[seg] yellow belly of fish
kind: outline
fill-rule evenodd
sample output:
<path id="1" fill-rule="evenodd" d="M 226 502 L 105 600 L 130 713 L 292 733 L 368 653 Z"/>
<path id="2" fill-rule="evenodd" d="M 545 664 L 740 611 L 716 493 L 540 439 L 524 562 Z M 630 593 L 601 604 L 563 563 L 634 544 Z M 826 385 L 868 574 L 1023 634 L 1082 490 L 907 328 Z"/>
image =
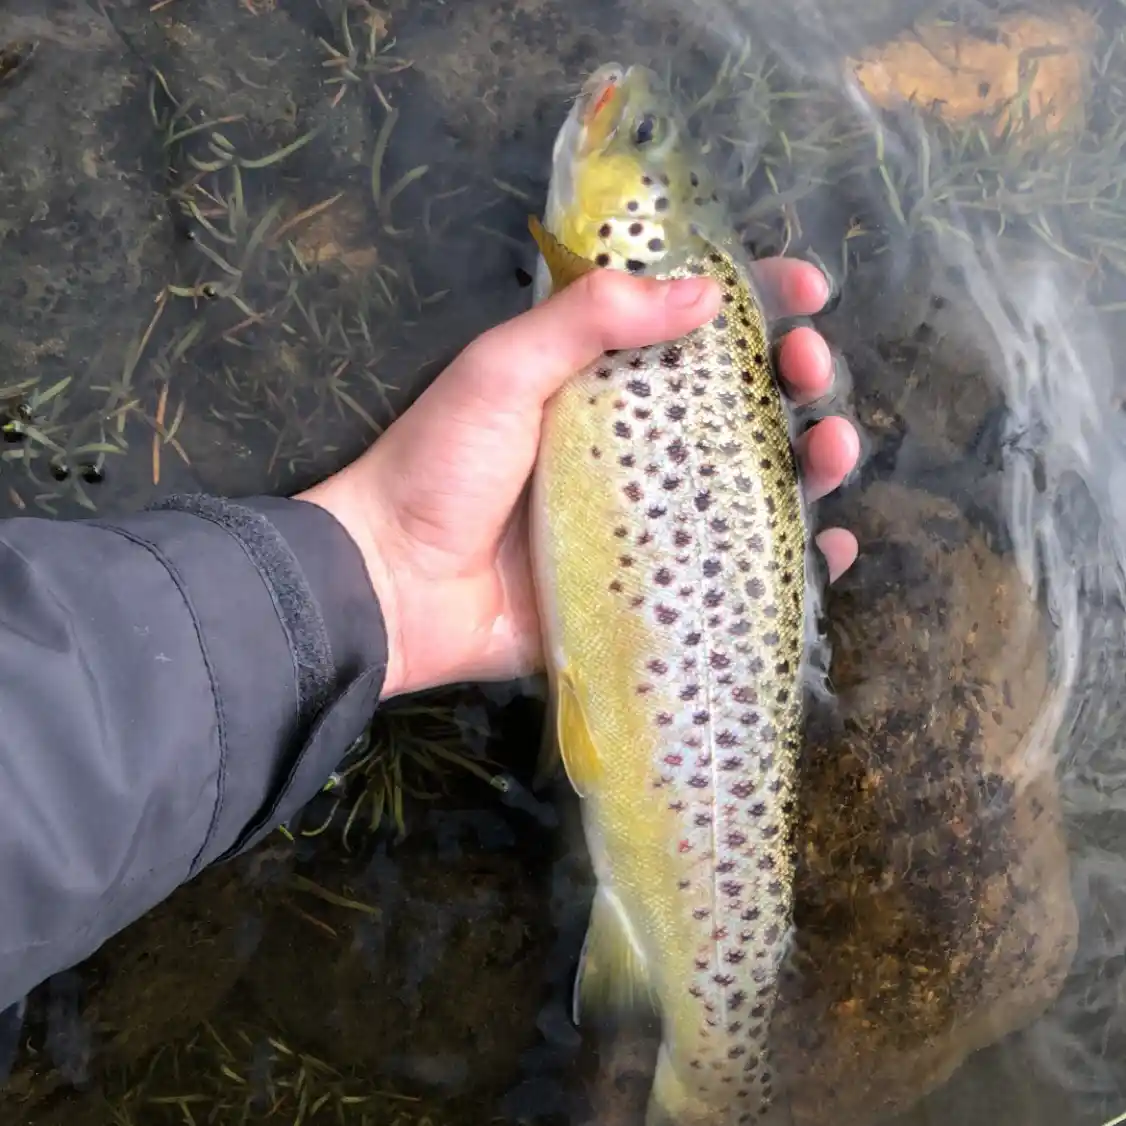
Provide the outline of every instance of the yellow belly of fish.
<path id="1" fill-rule="evenodd" d="M 764 403 L 762 372 L 747 373 L 730 360 L 726 330 L 708 326 L 678 344 L 609 357 L 567 386 L 549 406 L 534 487 L 533 538 L 549 666 L 572 746 L 563 748 L 569 774 L 581 796 L 593 862 L 616 926 L 663 1017 L 663 1048 L 654 1092 L 655 1112 L 678 1122 L 748 1123 L 774 1098 L 766 1043 L 779 966 L 789 930 L 793 881 L 788 838 L 800 714 L 798 680 L 802 654 L 805 531 L 784 416 L 776 399 Z"/>

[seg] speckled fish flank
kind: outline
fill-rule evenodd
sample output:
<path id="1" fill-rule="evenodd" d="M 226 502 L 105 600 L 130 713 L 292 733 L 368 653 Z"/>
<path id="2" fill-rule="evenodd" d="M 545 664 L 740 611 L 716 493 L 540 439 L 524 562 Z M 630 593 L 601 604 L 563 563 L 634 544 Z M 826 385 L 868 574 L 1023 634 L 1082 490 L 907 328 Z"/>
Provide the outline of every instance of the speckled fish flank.
<path id="1" fill-rule="evenodd" d="M 744 1126 L 769 1119 L 776 1099 L 767 1045 L 779 974 L 790 931 L 793 887 L 792 828 L 802 713 L 801 677 L 805 652 L 807 532 L 787 413 L 775 381 L 765 319 L 744 268 L 723 236 L 719 206 L 676 118 L 649 71 L 603 67 L 588 83 L 560 134 L 544 229 L 532 222 L 543 256 L 537 280 L 538 300 L 597 264 L 663 277 L 709 274 L 722 286 L 723 306 L 714 320 L 679 341 L 607 355 L 554 396 L 546 415 L 532 499 L 533 546 L 559 747 L 570 780 L 583 800 L 584 825 L 599 883 L 577 988 L 582 1004 L 649 1000 L 661 1013 L 663 1034 L 647 1119 L 649 1126 Z"/>

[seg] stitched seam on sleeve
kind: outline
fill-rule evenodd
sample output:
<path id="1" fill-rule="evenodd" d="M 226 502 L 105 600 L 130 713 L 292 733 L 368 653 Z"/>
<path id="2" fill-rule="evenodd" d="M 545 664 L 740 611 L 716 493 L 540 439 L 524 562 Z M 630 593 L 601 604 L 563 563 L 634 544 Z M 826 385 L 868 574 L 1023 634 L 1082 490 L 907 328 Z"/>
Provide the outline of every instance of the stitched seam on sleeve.
<path id="1" fill-rule="evenodd" d="M 335 668 L 328 631 L 299 560 L 274 525 L 263 515 L 245 506 L 204 494 L 179 494 L 170 496 L 153 505 L 150 510 L 177 510 L 202 518 L 222 528 L 236 540 L 259 573 L 269 594 L 288 642 L 295 669 L 299 727 L 304 728 L 323 708 L 329 699 L 334 680 Z"/>
<path id="2" fill-rule="evenodd" d="M 192 861 L 190 871 L 194 876 L 220 824 L 224 803 L 228 758 L 227 725 L 215 671 L 208 651 L 203 629 L 187 591 L 186 583 L 171 561 L 153 544 L 131 532 L 110 523 L 90 520 L 91 524 L 119 535 L 147 551 L 162 565 L 180 594 L 189 615 L 199 646 L 211 691 L 216 719 L 219 754 L 219 767 L 216 786 L 216 801 L 205 839 Z"/>

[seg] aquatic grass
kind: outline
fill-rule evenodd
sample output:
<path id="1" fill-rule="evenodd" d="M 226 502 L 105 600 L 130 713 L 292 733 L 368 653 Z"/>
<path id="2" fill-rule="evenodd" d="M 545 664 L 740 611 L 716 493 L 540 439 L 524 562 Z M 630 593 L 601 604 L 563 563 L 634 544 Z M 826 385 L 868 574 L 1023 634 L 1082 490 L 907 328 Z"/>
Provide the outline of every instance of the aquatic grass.
<path id="1" fill-rule="evenodd" d="M 1014 247 L 1038 245 L 1087 272 L 1093 300 L 1106 312 L 1126 312 L 1122 299 L 1126 283 L 1126 29 L 1107 30 L 1091 61 L 1094 80 L 1088 101 L 1053 123 L 1047 117 L 1049 106 L 1032 113 L 1028 93 L 1038 71 L 1035 58 L 1026 66 L 1018 93 L 984 113 L 960 119 L 944 115 L 941 106 L 903 104 L 896 109 L 856 108 L 833 87 L 800 82 L 764 44 L 747 42 L 724 58 L 706 89 L 685 88 L 695 126 L 708 132 L 710 156 L 727 171 L 726 183 L 743 235 L 762 253 L 817 250 L 845 277 L 862 257 L 870 259 L 911 243 L 950 237 L 973 240 L 978 233 L 991 235 Z M 824 221 L 830 194 L 836 208 L 843 199 L 853 201 L 853 213 L 837 219 L 837 248 L 828 253 Z"/>
<path id="2" fill-rule="evenodd" d="M 98 1100 L 114 1126 L 140 1126 L 141 1122 L 190 1126 L 222 1123 L 226 1126 L 281 1122 L 294 1126 L 417 1126 L 435 1121 L 427 1115 L 432 1112 L 421 1097 L 389 1089 L 357 1069 L 340 1069 L 294 1044 L 278 1030 L 239 1024 L 223 1029 L 206 1020 L 186 1042 L 161 1046 L 141 1069 L 124 1069 L 115 1077 L 122 1090 L 111 1095 L 99 1094 Z"/>
<path id="3" fill-rule="evenodd" d="M 501 791 L 507 786 L 495 763 L 473 745 L 482 746 L 489 737 L 485 714 L 440 694 L 424 694 L 403 702 L 386 706 L 374 718 L 348 752 L 326 787 L 328 812 L 319 822 L 296 830 L 301 837 L 321 836 L 334 826 L 339 827 L 341 844 L 350 852 L 357 840 L 388 827 L 400 841 L 407 834 L 407 801 L 431 802 L 447 790 L 453 774 L 469 775 Z M 292 839 L 295 832 L 285 825 L 279 832 Z"/>
<path id="4" fill-rule="evenodd" d="M 358 22 L 359 43 L 353 31 L 351 5 L 343 5 L 340 21 L 339 47 L 320 37 L 316 41 L 328 56 L 321 65 L 335 72 L 333 76 L 325 79 L 325 85 L 337 85 L 338 89 L 331 102 L 333 108 L 338 106 L 350 88 L 369 86 L 384 105 L 388 104 L 376 79 L 390 76 L 411 68 L 414 62 L 392 54 L 397 41 L 389 35 L 387 16 L 366 5 Z"/>

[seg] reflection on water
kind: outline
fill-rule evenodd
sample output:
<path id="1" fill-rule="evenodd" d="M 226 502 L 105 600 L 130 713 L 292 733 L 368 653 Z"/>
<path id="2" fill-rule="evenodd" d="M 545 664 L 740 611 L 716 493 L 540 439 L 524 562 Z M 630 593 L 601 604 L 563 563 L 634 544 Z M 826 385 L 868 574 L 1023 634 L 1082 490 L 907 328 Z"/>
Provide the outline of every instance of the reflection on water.
<path id="1" fill-rule="evenodd" d="M 524 217 L 541 206 L 552 138 L 583 72 L 612 57 L 667 65 L 727 182 L 748 246 L 814 257 L 833 278 L 839 299 L 820 322 L 840 361 L 838 402 L 862 427 L 866 453 L 860 477 L 818 515 L 856 528 L 863 557 L 829 602 L 839 709 L 812 717 L 804 785 L 798 953 L 778 1034 L 796 1121 L 1097 1125 L 1126 1106 L 1120 986 L 1126 958 L 1122 727 L 1125 433 L 1117 354 L 1126 297 L 1126 22 L 1114 3 L 715 3 L 442 0 L 171 0 L 43 5 L 14 0 L 0 17 L 0 108 L 5 158 L 0 187 L 0 337 L 9 366 L 0 391 L 0 507 L 67 516 L 139 505 L 170 489 L 290 490 L 339 466 L 365 445 L 472 334 L 527 305 L 532 252 Z M 592 885 L 571 798 L 530 788 L 541 709 L 531 684 L 409 702 L 377 724 L 302 819 L 235 864 L 209 872 L 31 1001 L 1 1111 L 30 1124 L 294 1121 L 305 1123 L 638 1122 L 652 1064 L 652 1027 L 575 1030 L 569 998 Z M 0 1063 L 15 1034 L 0 1025 Z"/>

